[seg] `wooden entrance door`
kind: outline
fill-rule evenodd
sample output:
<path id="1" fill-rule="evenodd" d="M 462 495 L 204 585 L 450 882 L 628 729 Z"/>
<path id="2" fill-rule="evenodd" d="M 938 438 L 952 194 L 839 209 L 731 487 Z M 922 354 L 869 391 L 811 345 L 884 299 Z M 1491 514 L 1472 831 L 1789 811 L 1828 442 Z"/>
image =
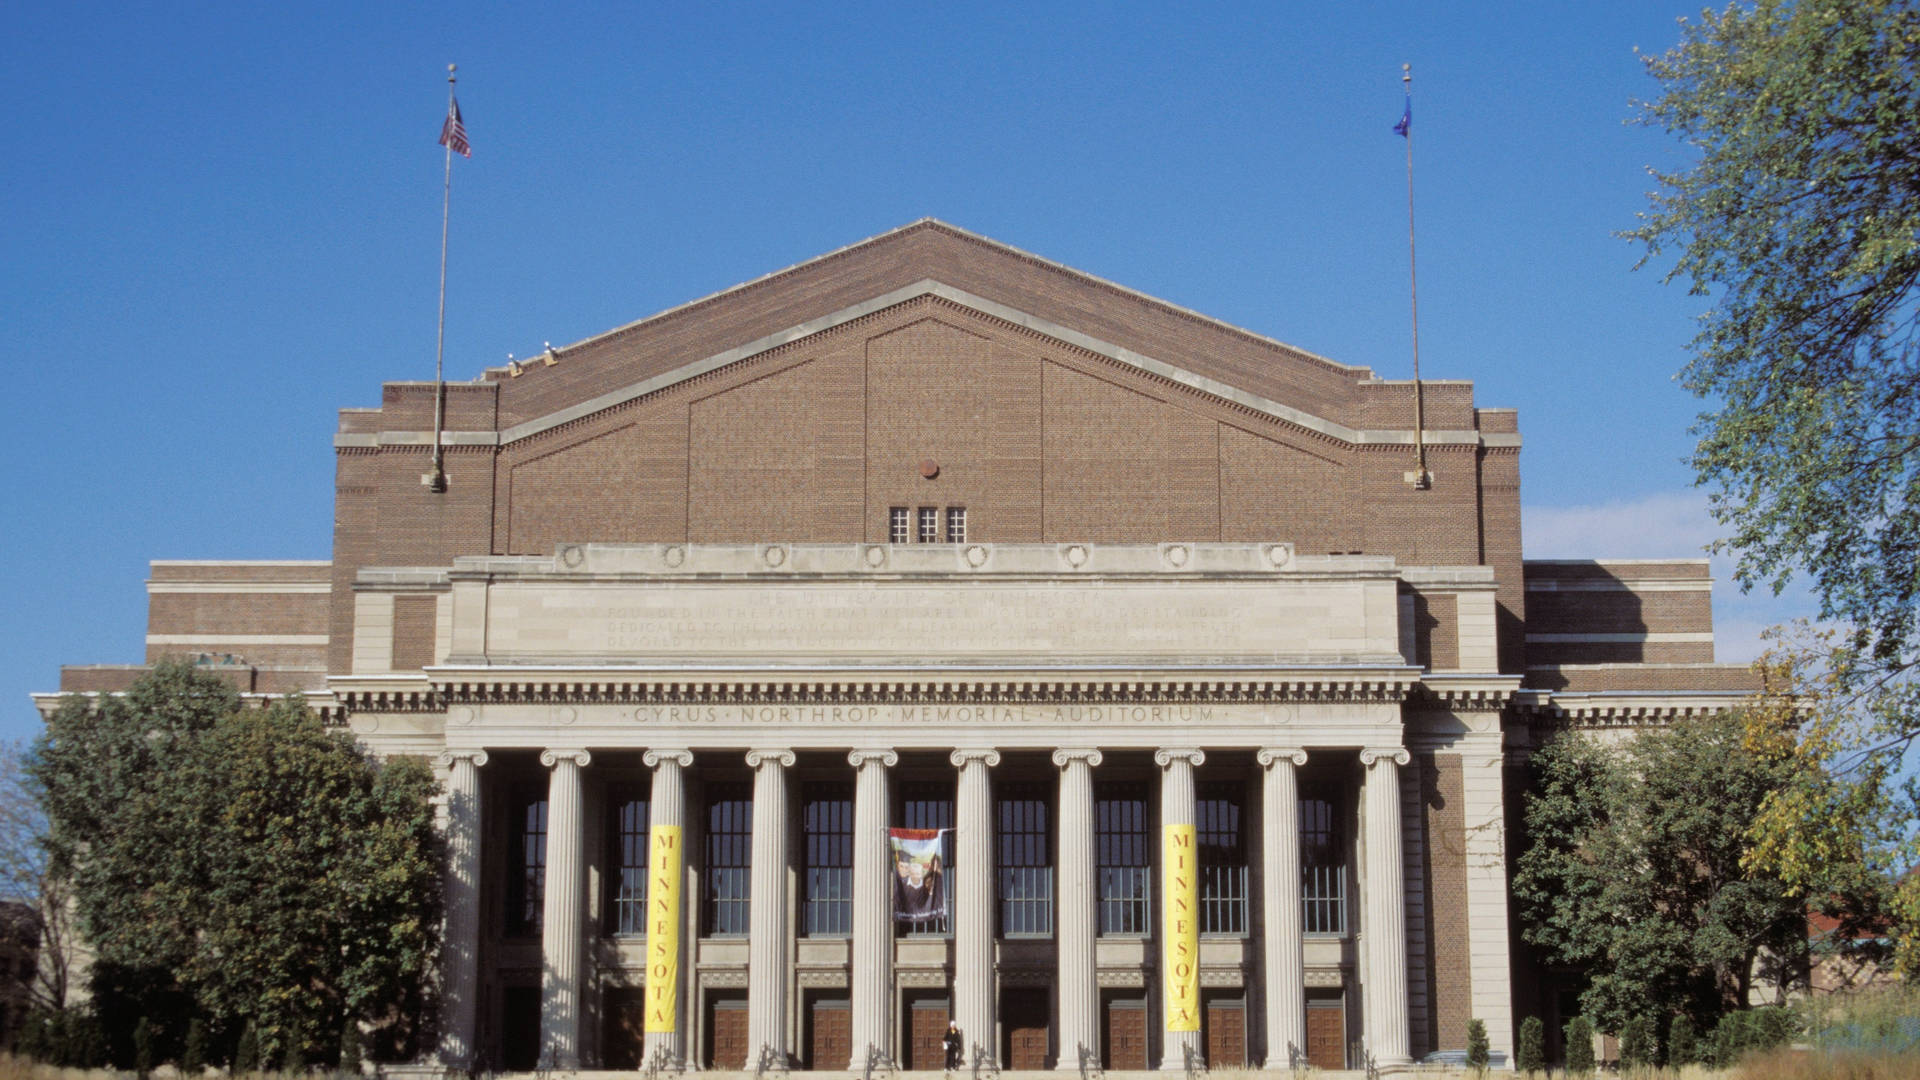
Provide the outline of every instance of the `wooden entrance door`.
<path id="1" fill-rule="evenodd" d="M 602 1053 L 603 1067 L 609 1069 L 633 1069 L 641 1066 L 644 1054 L 644 993 L 643 989 L 614 987 L 603 990 L 602 1017 Z"/>
<path id="2" fill-rule="evenodd" d="M 1246 1048 L 1244 999 L 1237 997 L 1231 999 L 1211 997 L 1204 1001 L 1203 1022 L 1205 1029 L 1204 1043 L 1206 1050 L 1208 1067 L 1214 1069 L 1240 1069 L 1246 1065 Z"/>
<path id="3" fill-rule="evenodd" d="M 1106 1002 L 1102 1055 L 1102 1067 L 1109 1070 L 1148 1070 L 1147 1038 L 1148 1034 L 1146 1001 L 1140 998 L 1111 998 Z M 1064 1052 L 1075 1053 L 1073 1060 L 1077 1065 L 1077 1049 L 1069 1048 Z"/>
<path id="4" fill-rule="evenodd" d="M 1011 1070 L 1041 1070 L 1046 1068 L 1050 1019 L 1049 997 L 1045 988 L 1009 988 L 1002 992 L 1002 1025 L 1005 1032 L 1001 1067 Z"/>
<path id="5" fill-rule="evenodd" d="M 1315 1068 L 1337 1070 L 1346 1069 L 1344 1000 L 1340 998 L 1326 999 L 1309 999 L 1306 1004 L 1307 1053 L 1308 1063 Z"/>
<path id="6" fill-rule="evenodd" d="M 908 1009 L 907 1050 L 905 1068 L 912 1071 L 941 1071 L 944 1066 L 944 1054 L 943 1041 L 949 1018 L 947 998 L 913 998 Z"/>
<path id="7" fill-rule="evenodd" d="M 717 1070 L 744 1070 L 748 1065 L 748 1007 L 744 997 L 710 998 L 707 1031 L 708 1059 L 710 1067 Z"/>
<path id="8" fill-rule="evenodd" d="M 809 1011 L 810 1030 L 807 1067 L 814 1070 L 846 1070 L 852 1061 L 850 1004 L 847 998 L 814 998 Z M 864 1058 L 854 1064 L 864 1065 Z"/>

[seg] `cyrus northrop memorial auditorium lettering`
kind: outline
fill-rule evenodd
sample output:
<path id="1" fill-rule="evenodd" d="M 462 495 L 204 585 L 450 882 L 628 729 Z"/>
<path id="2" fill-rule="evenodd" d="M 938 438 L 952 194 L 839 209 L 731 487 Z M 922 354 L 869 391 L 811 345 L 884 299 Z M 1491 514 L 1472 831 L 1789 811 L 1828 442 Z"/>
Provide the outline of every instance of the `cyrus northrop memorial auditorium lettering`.
<path id="1" fill-rule="evenodd" d="M 1528 749 L 1548 731 L 1657 724 L 1726 707 L 1749 686 L 1744 670 L 1715 664 L 1705 561 L 1529 561 L 1520 550 L 1520 433 L 1514 411 L 1477 405 L 1470 382 L 1385 380 L 935 221 L 923 221 L 463 383 L 389 382 L 375 407 L 340 411 L 332 560 L 152 563 L 147 658 L 192 655 L 260 696 L 298 690 L 378 754 L 433 757 L 445 775 L 449 844 L 442 1061 L 448 1065 L 862 1070 L 871 1060 L 938 1070 L 950 1021 L 967 1060 L 1013 1069 L 1399 1066 L 1434 1049 L 1462 1048 L 1474 1017 L 1511 1061 L 1516 1011 L 1554 1018 L 1560 987 L 1524 955 L 1508 909 L 1509 846 Z M 139 669 L 70 667 L 63 690 L 115 691 Z"/>

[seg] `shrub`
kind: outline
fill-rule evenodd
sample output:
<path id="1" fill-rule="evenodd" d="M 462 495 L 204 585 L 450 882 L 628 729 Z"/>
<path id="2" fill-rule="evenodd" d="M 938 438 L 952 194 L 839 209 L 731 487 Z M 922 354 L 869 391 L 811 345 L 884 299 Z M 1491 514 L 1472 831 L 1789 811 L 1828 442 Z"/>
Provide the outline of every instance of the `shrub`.
<path id="1" fill-rule="evenodd" d="M 147 1080 L 154 1068 L 154 1035 L 151 1021 L 143 1015 L 137 1023 L 132 1034 L 132 1042 L 134 1057 L 134 1069 L 140 1080 Z"/>
<path id="2" fill-rule="evenodd" d="M 198 1018 L 189 1021 L 179 1067 L 181 1072 L 188 1077 L 196 1076 L 205 1068 L 207 1055 L 207 1039 L 204 1021 Z"/>
<path id="3" fill-rule="evenodd" d="M 1516 1067 L 1524 1073 L 1538 1072 L 1546 1067 L 1544 1044 L 1544 1025 L 1538 1016 L 1527 1016 L 1519 1028 Z"/>
<path id="4" fill-rule="evenodd" d="M 1564 1031 L 1565 1051 L 1565 1067 L 1568 1074 L 1579 1075 L 1591 1074 L 1595 1066 L 1592 1044 L 1594 1031 L 1591 1022 L 1583 1016 L 1576 1016 L 1567 1025 Z"/>
<path id="5" fill-rule="evenodd" d="M 1712 1064 L 1723 1069 L 1734 1067 L 1744 1055 L 1769 1051 L 1789 1044 L 1800 1027 L 1792 1011 L 1786 1007 L 1770 1006 L 1731 1012 L 1721 1018 L 1711 1036 Z"/>
<path id="6" fill-rule="evenodd" d="M 1646 1067 L 1656 1064 L 1657 1045 L 1652 1020 L 1644 1016 L 1630 1018 L 1623 1026 L 1620 1032 L 1620 1063 L 1622 1070 Z"/>
<path id="7" fill-rule="evenodd" d="M 1489 1060 L 1489 1040 L 1484 1022 L 1477 1018 L 1469 1019 L 1467 1031 L 1467 1066 L 1476 1071 L 1483 1071 L 1487 1068 Z"/>
<path id="8" fill-rule="evenodd" d="M 1698 1060 L 1699 1054 L 1695 1030 L 1691 1020 L 1685 1013 L 1674 1017 L 1670 1026 L 1668 1039 L 1667 1060 L 1670 1067 L 1678 1069 L 1694 1063 Z"/>
<path id="9" fill-rule="evenodd" d="M 281 1071 L 291 1076 L 300 1076 L 308 1070 L 302 1039 L 296 1034 L 289 1036 L 282 1058 Z"/>
<path id="10" fill-rule="evenodd" d="M 350 1075 L 360 1074 L 362 1062 L 361 1035 L 356 1017 L 348 1016 L 345 1021 L 341 1035 L 338 1062 L 338 1071 Z"/>
<path id="11" fill-rule="evenodd" d="M 250 1020 L 242 1030 L 232 1059 L 232 1070 L 235 1075 L 258 1071 L 260 1066 L 258 1037 L 254 1024 Z"/>

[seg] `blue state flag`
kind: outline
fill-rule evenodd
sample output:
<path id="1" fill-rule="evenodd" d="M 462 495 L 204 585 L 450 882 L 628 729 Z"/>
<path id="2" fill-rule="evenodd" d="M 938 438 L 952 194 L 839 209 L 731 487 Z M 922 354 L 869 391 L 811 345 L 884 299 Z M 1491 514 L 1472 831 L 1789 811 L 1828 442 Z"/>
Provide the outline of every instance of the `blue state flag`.
<path id="1" fill-rule="evenodd" d="M 1393 132 L 1403 137 L 1409 137 L 1411 118 L 1411 101 L 1410 94 L 1408 94 L 1402 117 L 1396 123 L 1393 128 Z"/>

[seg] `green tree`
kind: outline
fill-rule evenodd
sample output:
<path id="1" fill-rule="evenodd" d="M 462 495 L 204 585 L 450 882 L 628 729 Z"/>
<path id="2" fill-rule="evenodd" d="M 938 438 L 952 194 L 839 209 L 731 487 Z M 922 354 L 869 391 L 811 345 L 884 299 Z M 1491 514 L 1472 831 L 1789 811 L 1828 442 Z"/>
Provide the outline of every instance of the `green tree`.
<path id="1" fill-rule="evenodd" d="M 1625 745 L 1602 747 L 1578 735 L 1563 736 L 1534 754 L 1535 785 L 1523 804 L 1529 844 L 1518 860 L 1512 888 L 1526 941 L 1540 948 L 1550 962 L 1583 968 L 1589 976 L 1581 1011 L 1607 1030 L 1619 1031 L 1630 1018 L 1652 1011 L 1712 1017 L 1746 1002 L 1758 958 L 1766 954 L 1782 963 L 1771 970 L 1782 980 L 1807 949 L 1804 906 L 1775 879 L 1742 867 L 1743 835 L 1765 796 L 1782 782 L 1776 765 L 1746 749 L 1744 724 L 1738 716 L 1721 716 L 1643 732 Z"/>
<path id="2" fill-rule="evenodd" d="M 1920 974 L 1920 879 L 1906 874 L 1919 860 L 1920 797 L 1900 777 L 1913 775 L 1911 752 L 1920 728 L 1920 497 L 1920 172 L 1911 119 L 1920 113 L 1920 12 L 1912 0 L 1762 0 L 1702 13 L 1671 51 L 1646 61 L 1662 92 L 1641 107 L 1644 122 L 1670 130 L 1698 153 L 1691 168 L 1664 174 L 1634 236 L 1652 258 L 1674 257 L 1669 274 L 1711 299 L 1682 381 L 1714 405 L 1701 418 L 1693 463 L 1738 558 L 1740 584 L 1780 589 L 1795 574 L 1808 578 L 1835 637 L 1789 656 L 1821 713 L 1811 737 L 1791 751 L 1802 767 L 1757 824 L 1755 859 L 1805 896 L 1821 895 L 1821 849 L 1864 849 L 1858 861 L 1888 882 L 1904 882 L 1891 906 L 1903 969 Z M 1899 823 L 1893 842 L 1849 831 L 1891 819 Z"/>
<path id="3" fill-rule="evenodd" d="M 1466 1063 L 1469 1068 L 1478 1072 L 1484 1072 L 1489 1065 L 1490 1043 L 1484 1022 L 1478 1018 L 1469 1019 L 1467 1031 L 1467 1052 Z"/>
<path id="4" fill-rule="evenodd" d="M 1519 1071 L 1528 1074 L 1541 1071 L 1546 1068 L 1544 1025 L 1538 1016 L 1527 1016 L 1519 1027 L 1516 1066 Z"/>
<path id="5" fill-rule="evenodd" d="M 188 665 L 162 664 L 123 698 L 70 698 L 56 711 L 36 749 L 33 771 L 46 792 L 54 859 L 69 873 L 87 937 L 99 947 L 93 982 L 104 1009 L 122 1002 L 116 1031 L 130 1030 L 134 1015 L 165 1016 L 176 1031 L 192 1013 L 230 1029 L 245 1019 L 252 1029 L 257 1063 L 296 1048 L 331 1044 L 346 1015 L 418 1016 L 434 956 L 438 908 L 439 859 L 430 801 L 437 781 L 418 760 L 373 761 L 343 732 L 329 730 L 297 699 L 245 710 L 225 683 Z"/>
<path id="6" fill-rule="evenodd" d="M 1568 1074 L 1574 1076 L 1590 1075 L 1594 1071 L 1595 1065 L 1592 1043 L 1594 1032 L 1592 1023 L 1584 1016 L 1576 1016 L 1566 1026 L 1563 1033 L 1565 1048 L 1565 1069 Z"/>
<path id="7" fill-rule="evenodd" d="M 1684 1013 L 1673 1017 L 1669 1030 L 1667 1061 L 1669 1066 L 1676 1069 L 1696 1063 L 1699 1059 L 1696 1031 L 1692 1020 Z"/>

